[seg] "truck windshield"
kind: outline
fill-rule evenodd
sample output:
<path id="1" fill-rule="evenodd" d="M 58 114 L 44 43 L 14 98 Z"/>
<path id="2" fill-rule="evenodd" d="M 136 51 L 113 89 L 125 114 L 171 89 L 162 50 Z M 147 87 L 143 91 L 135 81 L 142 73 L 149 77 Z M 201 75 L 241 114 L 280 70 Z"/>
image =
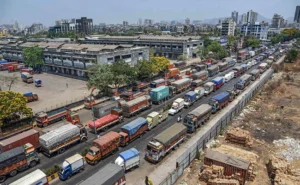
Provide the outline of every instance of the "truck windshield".
<path id="1" fill-rule="evenodd" d="M 209 91 L 210 87 L 207 85 L 204 86 L 205 91 Z"/>
<path id="2" fill-rule="evenodd" d="M 147 145 L 147 151 L 154 153 L 158 153 L 158 150 L 157 150 L 151 146 Z"/>
<path id="3" fill-rule="evenodd" d="M 214 99 L 210 99 L 209 101 L 209 105 L 214 106 L 214 105 L 216 101 Z"/>
<path id="4" fill-rule="evenodd" d="M 89 154 L 93 156 L 97 154 L 92 150 L 89 150 L 88 153 Z"/>
<path id="5" fill-rule="evenodd" d="M 186 123 L 190 125 L 193 125 L 193 117 L 191 115 L 187 115 L 184 120 L 184 123 Z"/>
<path id="6" fill-rule="evenodd" d="M 59 172 L 62 174 L 64 174 L 64 171 L 62 167 L 61 166 Z"/>

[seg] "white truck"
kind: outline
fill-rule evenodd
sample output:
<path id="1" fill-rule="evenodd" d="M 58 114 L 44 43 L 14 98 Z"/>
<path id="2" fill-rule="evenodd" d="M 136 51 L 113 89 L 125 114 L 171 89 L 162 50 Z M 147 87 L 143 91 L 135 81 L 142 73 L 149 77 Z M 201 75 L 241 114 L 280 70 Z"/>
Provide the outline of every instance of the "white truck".
<path id="1" fill-rule="evenodd" d="M 137 149 L 133 148 L 132 148 L 120 153 L 118 158 L 115 160 L 115 164 L 119 165 L 121 167 L 126 171 L 132 168 L 137 167 L 140 165 L 140 153 Z"/>
<path id="2" fill-rule="evenodd" d="M 204 88 L 205 90 L 204 94 L 207 96 L 208 95 L 212 92 L 214 91 L 214 83 L 212 82 L 208 82 L 204 84 Z"/>
<path id="3" fill-rule="evenodd" d="M 171 115 L 174 115 L 179 112 L 184 108 L 184 99 L 182 98 L 177 98 L 173 103 L 171 108 L 168 113 Z"/>
<path id="4" fill-rule="evenodd" d="M 251 57 L 255 56 L 255 51 L 249 51 L 249 53 Z"/>
<path id="5" fill-rule="evenodd" d="M 205 89 L 202 87 L 198 87 L 194 90 L 197 94 L 197 98 L 198 100 L 204 96 Z"/>
<path id="6" fill-rule="evenodd" d="M 62 164 L 60 168 L 59 174 L 59 178 L 62 180 L 65 180 L 69 178 L 74 175 L 74 174 L 79 173 L 84 170 L 84 168 L 85 164 L 84 159 L 81 155 L 77 154 L 74 155 L 66 159 Z"/>
<path id="7" fill-rule="evenodd" d="M 226 74 L 225 73 L 224 80 L 225 84 L 226 83 L 230 81 L 230 80 L 234 78 L 234 72 L 230 72 Z"/>
<path id="8" fill-rule="evenodd" d="M 45 173 L 39 169 L 36 170 L 20 178 L 12 183 L 9 184 L 11 185 L 43 185 L 48 185 L 48 181 L 47 177 Z"/>

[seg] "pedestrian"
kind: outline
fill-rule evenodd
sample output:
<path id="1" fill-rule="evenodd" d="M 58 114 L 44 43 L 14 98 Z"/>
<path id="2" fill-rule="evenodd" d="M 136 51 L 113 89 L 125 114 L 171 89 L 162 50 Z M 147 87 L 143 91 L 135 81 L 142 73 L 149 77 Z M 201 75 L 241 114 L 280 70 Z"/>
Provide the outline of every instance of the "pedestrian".
<path id="1" fill-rule="evenodd" d="M 68 88 L 68 83 L 66 83 L 66 88 Z"/>
<path id="2" fill-rule="evenodd" d="M 153 183 L 151 179 L 150 178 L 149 179 L 147 175 L 145 178 L 145 185 L 153 185 Z"/>

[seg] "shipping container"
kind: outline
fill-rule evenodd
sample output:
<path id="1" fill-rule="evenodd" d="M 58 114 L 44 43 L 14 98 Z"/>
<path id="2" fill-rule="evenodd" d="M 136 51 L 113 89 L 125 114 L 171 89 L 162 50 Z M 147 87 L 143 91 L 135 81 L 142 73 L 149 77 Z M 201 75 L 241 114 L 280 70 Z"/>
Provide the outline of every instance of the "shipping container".
<path id="1" fill-rule="evenodd" d="M 92 110 L 93 112 L 94 117 L 96 118 L 100 118 L 107 115 L 111 113 L 111 110 L 118 107 L 118 102 L 116 101 L 109 101 L 93 106 Z"/>
<path id="2" fill-rule="evenodd" d="M 150 91 L 150 95 L 152 103 L 156 104 L 160 104 L 161 102 L 165 101 L 171 97 L 172 92 L 171 92 L 169 87 L 167 86 L 160 86 L 160 87 L 153 89 Z"/>

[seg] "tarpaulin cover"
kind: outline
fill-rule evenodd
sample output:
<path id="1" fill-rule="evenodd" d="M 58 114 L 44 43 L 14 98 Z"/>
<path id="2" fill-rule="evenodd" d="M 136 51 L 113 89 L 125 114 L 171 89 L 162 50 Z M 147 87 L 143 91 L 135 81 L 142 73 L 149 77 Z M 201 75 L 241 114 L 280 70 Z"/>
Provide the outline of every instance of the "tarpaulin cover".
<path id="1" fill-rule="evenodd" d="M 134 148 L 132 148 L 127 150 L 123 152 L 122 152 L 119 154 L 121 158 L 125 161 L 126 161 L 139 155 L 140 154 L 138 150 Z"/>
<path id="2" fill-rule="evenodd" d="M 141 117 L 140 117 L 136 119 L 121 127 L 121 129 L 126 130 L 129 135 L 134 135 L 143 125 L 148 124 L 148 122 L 145 118 Z"/>

